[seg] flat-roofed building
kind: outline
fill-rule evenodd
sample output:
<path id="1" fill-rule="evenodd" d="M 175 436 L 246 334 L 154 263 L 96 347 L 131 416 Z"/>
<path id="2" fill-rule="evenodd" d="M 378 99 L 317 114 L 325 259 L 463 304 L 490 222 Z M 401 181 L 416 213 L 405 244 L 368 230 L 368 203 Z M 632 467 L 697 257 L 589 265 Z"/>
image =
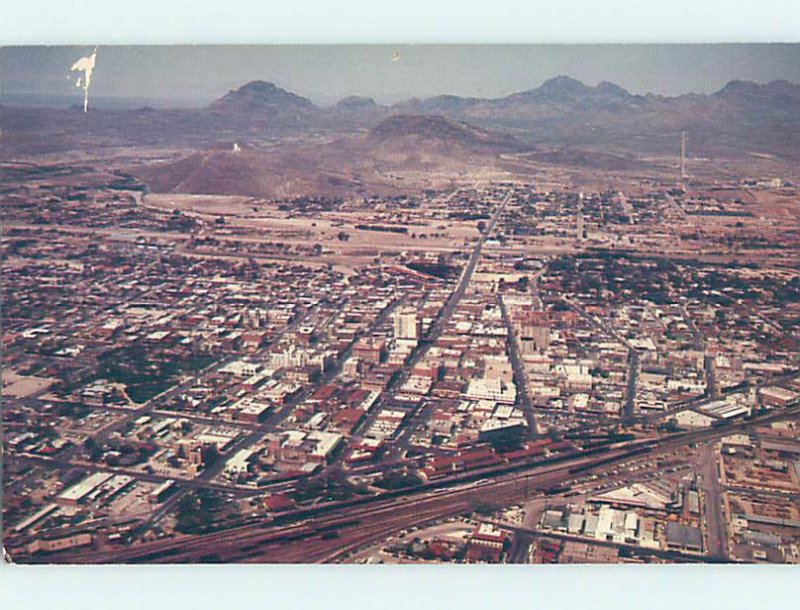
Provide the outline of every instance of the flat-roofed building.
<path id="1" fill-rule="evenodd" d="M 85 501 L 92 492 L 111 479 L 115 475 L 107 472 L 98 472 L 90 475 L 78 483 L 70 487 L 57 496 L 56 503 L 63 506 L 76 506 Z"/>
<path id="2" fill-rule="evenodd" d="M 148 494 L 148 501 L 151 503 L 161 503 L 169 494 L 173 492 L 175 483 L 174 480 L 167 480 L 159 485 Z"/>
<path id="3" fill-rule="evenodd" d="M 798 400 L 799 394 L 795 392 L 776 386 L 769 386 L 771 387 L 760 388 L 759 393 L 763 405 L 775 407 L 784 407 Z"/>
<path id="4" fill-rule="evenodd" d="M 699 553 L 703 551 L 702 533 L 699 528 L 685 525 L 675 522 L 668 522 L 666 526 L 666 540 L 667 548 L 677 550 L 695 552 Z"/>
<path id="5" fill-rule="evenodd" d="M 516 401 L 516 388 L 514 384 L 504 382 L 499 379 L 471 379 L 467 391 L 467 397 L 473 399 L 484 399 L 513 405 Z"/>
<path id="6" fill-rule="evenodd" d="M 505 544 L 510 538 L 510 533 L 506 530 L 501 529 L 493 524 L 481 523 L 476 527 L 471 536 L 468 544 L 467 559 L 471 562 L 479 561 L 495 563 L 501 559 Z"/>
<path id="7" fill-rule="evenodd" d="M 260 371 L 264 367 L 259 363 L 252 362 L 245 360 L 237 360 L 232 362 L 231 362 L 220 369 L 220 373 L 246 379 L 251 377 Z"/>
<path id="8" fill-rule="evenodd" d="M 88 533 L 77 534 L 77 535 L 53 539 L 40 540 L 40 539 L 35 540 L 28 545 L 27 549 L 30 554 L 40 553 L 49 553 L 91 545 L 93 539 L 92 535 Z"/>

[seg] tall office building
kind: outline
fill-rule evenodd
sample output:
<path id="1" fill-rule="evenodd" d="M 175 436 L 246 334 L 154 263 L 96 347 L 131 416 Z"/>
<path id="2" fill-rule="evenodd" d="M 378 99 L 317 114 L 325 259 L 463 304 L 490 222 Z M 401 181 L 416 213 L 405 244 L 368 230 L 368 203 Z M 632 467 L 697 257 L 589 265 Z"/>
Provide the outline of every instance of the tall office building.
<path id="1" fill-rule="evenodd" d="M 515 322 L 515 329 L 520 339 L 521 347 L 521 351 L 525 354 L 530 354 L 547 350 L 549 346 L 550 332 L 550 325 L 548 317 L 545 313 L 536 311 L 528 311 L 519 316 Z"/>
<path id="2" fill-rule="evenodd" d="M 403 309 L 396 314 L 394 318 L 394 335 L 396 339 L 403 339 L 418 340 L 421 333 L 416 311 L 412 309 Z"/>

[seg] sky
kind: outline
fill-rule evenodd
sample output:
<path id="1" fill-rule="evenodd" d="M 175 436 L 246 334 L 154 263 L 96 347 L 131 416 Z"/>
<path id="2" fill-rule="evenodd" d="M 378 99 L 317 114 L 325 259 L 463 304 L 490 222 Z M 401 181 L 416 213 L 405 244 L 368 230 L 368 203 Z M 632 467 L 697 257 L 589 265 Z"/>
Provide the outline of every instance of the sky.
<path id="1" fill-rule="evenodd" d="M 445 94 L 494 98 L 536 87 L 556 75 L 567 75 L 591 85 L 608 80 L 636 93 L 671 95 L 714 92 L 735 78 L 763 83 L 780 78 L 800 84 L 800 44 L 717 44 L 713 45 L 463 45 L 183 46 L 99 46 L 90 95 L 96 105 L 202 106 L 249 81 L 263 79 L 311 99 L 319 105 L 328 105 L 350 94 L 371 97 L 380 103 Z M 75 87 L 76 74 L 68 70 L 76 60 L 93 52 L 93 47 L 5 47 L 0 50 L 0 102 L 14 105 L 33 104 L 69 105 L 82 103 L 83 92 Z"/>

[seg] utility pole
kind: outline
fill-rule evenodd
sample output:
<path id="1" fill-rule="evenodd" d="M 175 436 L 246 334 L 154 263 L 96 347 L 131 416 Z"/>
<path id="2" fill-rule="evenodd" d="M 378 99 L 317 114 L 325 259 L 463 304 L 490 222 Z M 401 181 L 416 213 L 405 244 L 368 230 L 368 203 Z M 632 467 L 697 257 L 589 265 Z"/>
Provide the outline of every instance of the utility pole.
<path id="1" fill-rule="evenodd" d="M 681 145 L 680 168 L 680 177 L 682 181 L 686 178 L 686 167 L 685 163 L 686 145 L 686 133 L 684 130 L 681 134 Z"/>

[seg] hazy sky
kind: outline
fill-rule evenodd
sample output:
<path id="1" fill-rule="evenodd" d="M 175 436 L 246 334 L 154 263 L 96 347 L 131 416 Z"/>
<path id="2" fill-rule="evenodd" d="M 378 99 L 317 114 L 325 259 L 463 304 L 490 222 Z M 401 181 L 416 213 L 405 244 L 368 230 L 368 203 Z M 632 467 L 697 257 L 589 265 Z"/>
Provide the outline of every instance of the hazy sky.
<path id="1" fill-rule="evenodd" d="M 633 92 L 675 95 L 690 92 L 707 93 L 717 90 L 733 78 L 763 82 L 782 78 L 800 84 L 800 44 L 711 45 L 636 45 L 328 46 L 108 46 L 99 48 L 90 96 L 98 103 L 111 98 L 131 98 L 161 105 L 203 105 L 250 80 L 263 79 L 307 97 L 322 106 L 348 95 L 364 95 L 385 103 L 412 97 L 427 97 L 444 93 L 464 96 L 499 97 L 538 86 L 547 79 L 562 73 L 592 85 L 607 79 Z M 75 60 L 92 52 L 93 47 L 7 47 L 0 50 L 0 101 L 19 103 L 20 95 L 50 96 L 62 103 L 82 103 L 82 92 L 75 88 L 69 69 Z"/>

